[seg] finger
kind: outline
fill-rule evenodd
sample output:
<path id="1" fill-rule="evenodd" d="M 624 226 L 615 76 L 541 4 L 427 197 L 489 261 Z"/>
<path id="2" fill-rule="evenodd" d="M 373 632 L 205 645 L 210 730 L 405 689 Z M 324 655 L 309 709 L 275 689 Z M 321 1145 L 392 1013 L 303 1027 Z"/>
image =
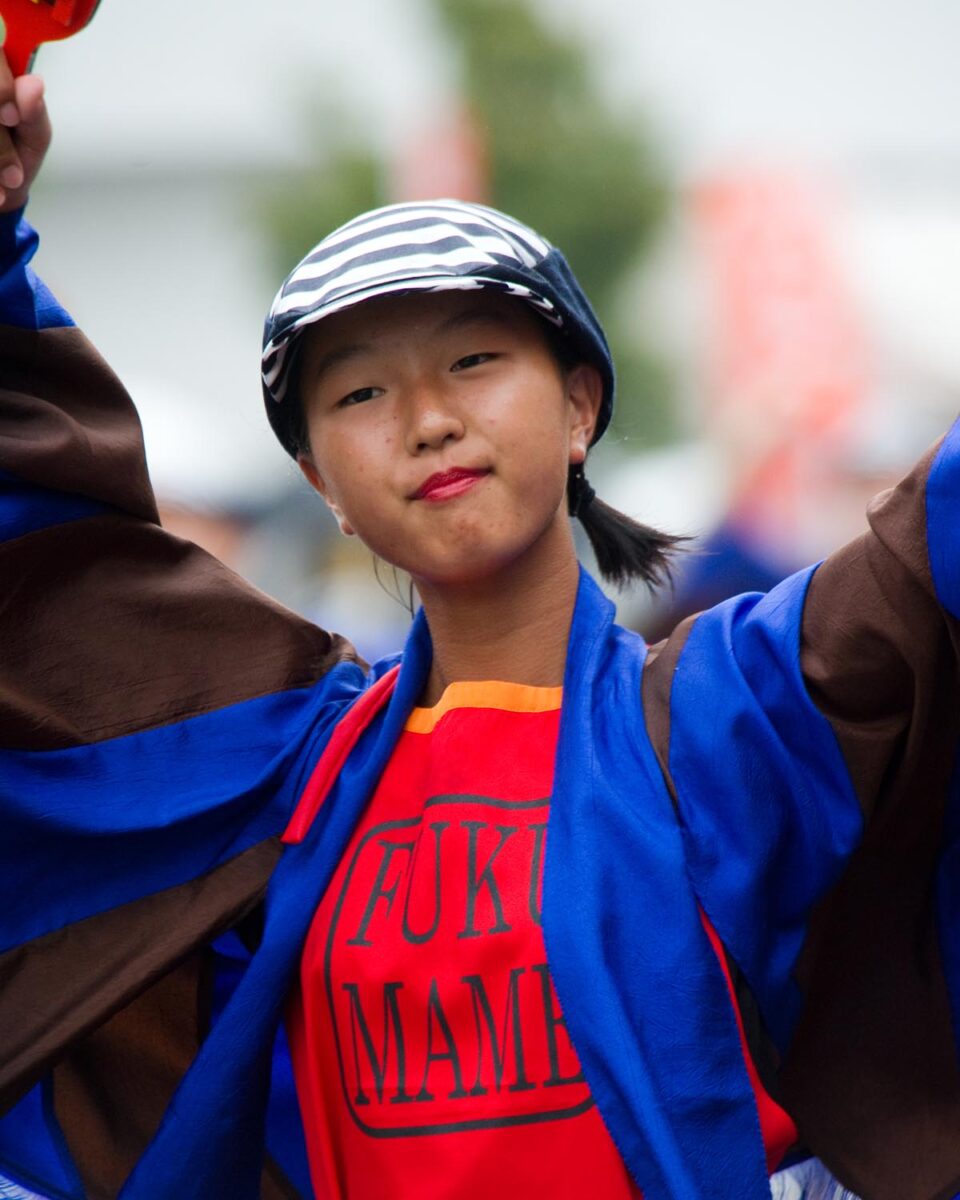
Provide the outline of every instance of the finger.
<path id="1" fill-rule="evenodd" d="M 19 119 L 19 112 L 14 97 L 14 79 L 5 55 L 0 50 L 0 124 L 8 127 L 17 125 Z"/>
<path id="2" fill-rule="evenodd" d="M 44 83 L 40 76 L 26 75 L 15 80 L 15 102 L 20 115 L 20 121 L 13 135 L 26 176 L 31 178 L 47 150 L 51 140 L 51 125 L 44 97 Z"/>
<path id="3" fill-rule="evenodd" d="M 39 76 L 27 75 L 17 79 L 14 84 L 14 99 L 20 119 L 16 127 L 8 128 L 0 124 L 0 212 L 8 212 L 21 208 L 26 202 L 30 187 L 39 170 L 51 139 L 51 127 L 44 99 L 44 84 Z"/>
<path id="4" fill-rule="evenodd" d="M 12 133 L 9 129 L 0 127 L 0 185 L 9 190 L 16 190 L 24 183 L 24 173 L 18 150 L 14 142 Z"/>
<path id="5" fill-rule="evenodd" d="M 27 74 L 15 79 L 13 100 L 18 110 L 21 123 L 28 124 L 36 121 L 45 115 L 45 104 L 44 100 L 45 86 L 41 76 L 34 74 Z M 18 135 L 23 132 L 18 129 Z"/>

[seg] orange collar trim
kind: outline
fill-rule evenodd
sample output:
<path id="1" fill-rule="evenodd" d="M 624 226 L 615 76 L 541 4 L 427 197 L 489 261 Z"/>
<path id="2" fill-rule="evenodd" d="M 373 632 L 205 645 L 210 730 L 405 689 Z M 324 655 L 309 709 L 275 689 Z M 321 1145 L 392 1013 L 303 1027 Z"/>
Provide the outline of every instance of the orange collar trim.
<path id="1" fill-rule="evenodd" d="M 437 704 L 431 707 L 420 707 L 412 709 L 404 728 L 405 732 L 431 733 L 445 714 L 453 710 L 463 708 L 482 708 L 521 713 L 540 713 L 559 710 L 562 699 L 563 687 L 541 687 L 501 681 L 466 681 L 449 684 Z"/>

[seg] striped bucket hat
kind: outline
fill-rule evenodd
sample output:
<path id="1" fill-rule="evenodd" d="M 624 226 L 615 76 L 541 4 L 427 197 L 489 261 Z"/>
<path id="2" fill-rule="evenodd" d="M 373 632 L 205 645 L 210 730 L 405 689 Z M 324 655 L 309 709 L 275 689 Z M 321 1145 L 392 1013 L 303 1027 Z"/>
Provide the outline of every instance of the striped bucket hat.
<path id="1" fill-rule="evenodd" d="M 266 317 L 262 358 L 262 382 L 268 419 L 286 451 L 295 456 L 300 413 L 293 369 L 301 330 L 327 316 L 367 300 L 391 294 L 491 288 L 522 299 L 568 338 L 575 353 L 598 368 L 603 381 L 603 401 L 594 440 L 600 437 L 609 422 L 614 398 L 614 369 L 604 333 L 586 297 L 561 252 L 527 226 L 489 207 L 449 199 L 391 205 L 363 214 L 337 229 L 310 251 L 285 280 Z"/>

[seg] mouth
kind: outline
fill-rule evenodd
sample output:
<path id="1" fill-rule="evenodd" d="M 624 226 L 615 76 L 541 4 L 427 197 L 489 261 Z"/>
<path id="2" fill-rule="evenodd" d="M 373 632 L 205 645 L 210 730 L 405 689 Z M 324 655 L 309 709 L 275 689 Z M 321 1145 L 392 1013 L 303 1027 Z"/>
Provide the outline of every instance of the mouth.
<path id="1" fill-rule="evenodd" d="M 490 473 L 489 469 L 472 469 L 455 467 L 448 470 L 433 474 L 414 492 L 411 498 L 415 500 L 426 500 L 436 502 L 451 499 L 464 493 L 469 490 Z"/>

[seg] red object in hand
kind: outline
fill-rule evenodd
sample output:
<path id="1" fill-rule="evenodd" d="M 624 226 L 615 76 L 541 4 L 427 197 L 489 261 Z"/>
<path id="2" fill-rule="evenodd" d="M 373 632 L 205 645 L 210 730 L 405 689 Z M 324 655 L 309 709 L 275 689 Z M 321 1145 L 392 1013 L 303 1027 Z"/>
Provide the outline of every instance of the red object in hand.
<path id="1" fill-rule="evenodd" d="M 99 0 L 0 0 L 0 15 L 6 28 L 6 35 L 3 48 L 14 77 L 29 71 L 38 46 L 42 43 L 67 38 L 78 32 L 90 22 L 98 6 Z"/>

